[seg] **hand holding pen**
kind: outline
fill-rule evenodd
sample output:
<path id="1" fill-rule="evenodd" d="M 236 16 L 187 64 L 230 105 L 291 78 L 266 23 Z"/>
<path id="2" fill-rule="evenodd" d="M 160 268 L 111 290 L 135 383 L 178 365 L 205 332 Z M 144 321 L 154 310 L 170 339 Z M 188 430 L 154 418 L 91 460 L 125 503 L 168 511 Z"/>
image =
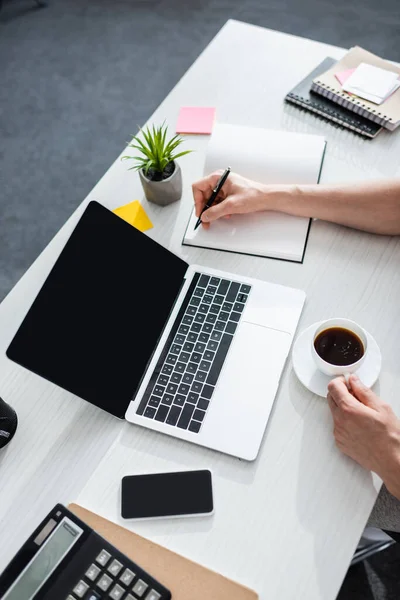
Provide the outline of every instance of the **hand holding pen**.
<path id="1" fill-rule="evenodd" d="M 198 207 L 196 204 L 196 214 L 198 218 L 194 229 L 197 229 L 202 222 L 202 218 L 205 211 L 212 207 L 217 198 L 221 195 L 222 189 L 228 177 L 231 170 L 229 166 L 219 178 L 215 185 L 212 189 L 210 197 L 207 199 L 198 212 Z"/>

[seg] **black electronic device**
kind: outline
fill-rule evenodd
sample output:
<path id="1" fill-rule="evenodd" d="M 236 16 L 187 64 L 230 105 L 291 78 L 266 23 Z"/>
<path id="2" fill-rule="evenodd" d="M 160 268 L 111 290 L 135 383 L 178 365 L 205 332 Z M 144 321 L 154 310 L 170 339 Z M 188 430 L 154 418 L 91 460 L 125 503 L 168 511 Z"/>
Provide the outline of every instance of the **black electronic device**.
<path id="1" fill-rule="evenodd" d="M 126 476 L 122 478 L 121 497 L 121 516 L 126 519 L 140 519 L 179 516 L 198 516 L 209 515 L 213 513 L 212 477 L 210 470 L 200 470 L 184 471 Z"/>
<path id="2" fill-rule="evenodd" d="M 0 599 L 5 600 L 144 600 L 171 600 L 171 594 L 163 585 L 94 531 L 61 504 L 57 504 L 27 540 L 0 576 Z"/>

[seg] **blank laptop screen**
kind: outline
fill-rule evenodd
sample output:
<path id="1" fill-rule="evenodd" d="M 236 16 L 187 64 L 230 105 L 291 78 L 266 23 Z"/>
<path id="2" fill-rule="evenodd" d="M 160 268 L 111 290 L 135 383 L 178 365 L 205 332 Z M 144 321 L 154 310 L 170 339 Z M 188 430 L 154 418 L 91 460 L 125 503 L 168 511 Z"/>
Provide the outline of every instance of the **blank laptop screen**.
<path id="1" fill-rule="evenodd" d="M 79 221 L 6 352 L 8 357 L 26 368 L 118 417 L 123 418 L 128 405 L 135 393 L 183 282 L 188 264 L 96 202 L 90 202 Z"/>

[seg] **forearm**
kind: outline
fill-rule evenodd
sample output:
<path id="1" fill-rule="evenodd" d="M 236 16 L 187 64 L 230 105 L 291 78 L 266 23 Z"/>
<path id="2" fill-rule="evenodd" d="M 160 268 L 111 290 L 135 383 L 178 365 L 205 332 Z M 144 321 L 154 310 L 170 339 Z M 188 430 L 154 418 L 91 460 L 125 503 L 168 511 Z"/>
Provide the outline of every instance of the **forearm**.
<path id="1" fill-rule="evenodd" d="M 316 218 L 375 233 L 390 235 L 400 235 L 400 178 L 389 181 L 376 181 L 357 184 L 335 185 L 313 185 L 283 186 L 264 186 L 265 193 L 264 200 L 266 209 L 289 213 L 295 215 Z"/>

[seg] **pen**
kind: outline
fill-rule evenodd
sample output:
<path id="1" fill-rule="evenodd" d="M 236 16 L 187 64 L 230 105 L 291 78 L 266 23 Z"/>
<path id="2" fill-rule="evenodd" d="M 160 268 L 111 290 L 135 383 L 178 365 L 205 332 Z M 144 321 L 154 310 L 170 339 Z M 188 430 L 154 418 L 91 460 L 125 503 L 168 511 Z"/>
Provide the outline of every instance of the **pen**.
<path id="1" fill-rule="evenodd" d="M 232 168 L 228 167 L 223 174 L 219 180 L 217 184 L 213 190 L 211 195 L 209 199 L 203 208 L 194 228 L 196 230 L 201 223 L 201 217 L 206 210 L 211 207 L 221 190 Z"/>

